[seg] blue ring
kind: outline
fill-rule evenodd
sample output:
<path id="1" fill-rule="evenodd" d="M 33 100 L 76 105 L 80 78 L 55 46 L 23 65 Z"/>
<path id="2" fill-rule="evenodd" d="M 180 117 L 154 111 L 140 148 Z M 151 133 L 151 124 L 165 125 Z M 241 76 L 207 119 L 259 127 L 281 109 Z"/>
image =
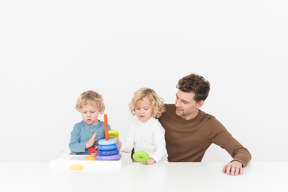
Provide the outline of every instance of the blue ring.
<path id="1" fill-rule="evenodd" d="M 119 152 L 118 154 L 109 156 L 102 156 L 98 155 L 96 156 L 97 160 L 110 161 L 114 161 L 119 160 L 122 156 Z"/>
<path id="2" fill-rule="evenodd" d="M 115 155 L 119 153 L 119 149 L 114 149 L 116 150 L 98 150 L 97 153 L 98 155 L 103 156 L 108 156 Z"/>
<path id="3" fill-rule="evenodd" d="M 113 144 L 111 145 L 99 145 L 98 148 L 100 150 L 110 150 L 117 149 L 117 144 Z"/>
<path id="4" fill-rule="evenodd" d="M 98 141 L 98 144 L 101 145 L 111 145 L 116 143 L 117 142 L 116 139 L 110 139 L 108 140 L 102 139 Z"/>

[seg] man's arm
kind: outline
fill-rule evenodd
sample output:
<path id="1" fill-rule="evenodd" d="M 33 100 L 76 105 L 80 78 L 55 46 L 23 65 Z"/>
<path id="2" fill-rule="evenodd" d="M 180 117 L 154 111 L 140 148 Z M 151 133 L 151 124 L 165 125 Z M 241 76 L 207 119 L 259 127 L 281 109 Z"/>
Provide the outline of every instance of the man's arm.
<path id="1" fill-rule="evenodd" d="M 232 136 L 226 129 L 218 120 L 214 119 L 211 123 L 211 131 L 209 137 L 211 142 L 223 148 L 230 154 L 233 159 L 231 162 L 224 166 L 223 171 L 225 173 L 228 175 L 232 175 L 235 176 L 243 174 L 243 167 L 244 167 L 249 163 L 251 159 L 251 155 L 249 151 L 244 147 L 234 138 Z"/>

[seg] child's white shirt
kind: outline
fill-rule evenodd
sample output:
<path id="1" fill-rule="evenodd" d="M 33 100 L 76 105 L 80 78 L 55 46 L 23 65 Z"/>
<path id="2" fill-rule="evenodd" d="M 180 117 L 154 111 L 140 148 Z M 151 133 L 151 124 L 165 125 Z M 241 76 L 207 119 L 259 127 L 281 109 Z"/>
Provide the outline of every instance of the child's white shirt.
<path id="1" fill-rule="evenodd" d="M 165 130 L 164 129 L 158 120 L 152 117 L 148 120 L 145 122 L 140 121 L 136 116 L 132 121 L 131 125 L 129 129 L 127 138 L 120 149 L 120 151 L 125 152 L 130 152 L 134 148 L 134 152 L 140 151 L 144 151 L 157 162 L 162 161 L 167 161 L 168 156 L 166 148 L 165 134 Z"/>

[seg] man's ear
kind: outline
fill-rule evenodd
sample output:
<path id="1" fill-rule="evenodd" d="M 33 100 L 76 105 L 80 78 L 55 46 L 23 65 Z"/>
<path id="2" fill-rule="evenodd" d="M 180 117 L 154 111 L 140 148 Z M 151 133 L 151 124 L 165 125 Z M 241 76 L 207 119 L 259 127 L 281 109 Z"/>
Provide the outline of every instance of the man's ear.
<path id="1" fill-rule="evenodd" d="M 204 104 L 204 100 L 202 100 L 197 103 L 197 107 L 198 109 L 202 107 Z"/>

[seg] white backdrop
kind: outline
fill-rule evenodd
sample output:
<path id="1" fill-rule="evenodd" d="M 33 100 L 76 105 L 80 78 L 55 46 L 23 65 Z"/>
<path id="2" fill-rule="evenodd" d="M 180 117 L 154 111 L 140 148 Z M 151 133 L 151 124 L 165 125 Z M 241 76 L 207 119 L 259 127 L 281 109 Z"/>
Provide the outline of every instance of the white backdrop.
<path id="1" fill-rule="evenodd" d="M 93 89 L 103 95 L 108 116 L 108 121 L 112 128 L 120 131 L 120 139 L 125 139 L 128 124 L 131 119 L 128 104 L 135 90 L 145 86 L 153 88 L 167 103 L 174 103 L 177 80 L 191 73 L 201 74 L 211 82 L 211 92 L 202 110 L 213 115 L 222 122 L 234 137 L 250 150 L 254 161 L 288 161 L 287 120 L 288 94 L 286 68 L 288 61 L 288 1 L 266 1 L 262 0 L 232 1 L 228 0 L 212 1 L 151 0 L 141 1 L 132 0 L 90 1 L 53 0 L 45 1 L 32 0 L 20 1 L 8 1 L 0 0 L 0 83 L 1 87 L 0 102 L 0 127 L 1 131 L 0 148 L 0 161 L 48 161 L 53 158 L 62 150 L 68 147 L 71 131 L 75 123 L 81 121 L 81 116 L 75 109 L 76 98 L 84 91 Z M 230 161 L 229 153 L 213 145 L 207 152 L 204 161 Z"/>

